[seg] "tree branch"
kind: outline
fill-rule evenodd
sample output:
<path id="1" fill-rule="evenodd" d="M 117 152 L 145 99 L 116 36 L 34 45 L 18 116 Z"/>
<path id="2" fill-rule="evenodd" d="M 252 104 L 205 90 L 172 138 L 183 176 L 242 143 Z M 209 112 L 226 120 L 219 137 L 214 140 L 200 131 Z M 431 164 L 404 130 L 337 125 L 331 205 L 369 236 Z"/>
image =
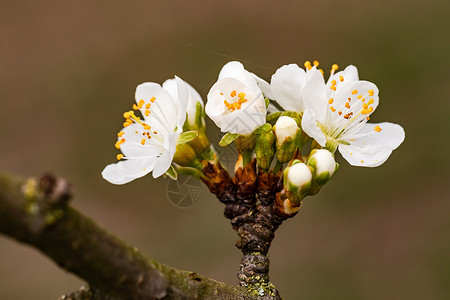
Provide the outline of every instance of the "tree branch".
<path id="1" fill-rule="evenodd" d="M 87 217 L 83 215 L 67 204 L 71 196 L 71 187 L 65 180 L 47 174 L 38 179 L 23 180 L 0 172 L 0 232 L 24 243 L 34 246 L 62 267 L 87 281 L 93 290 L 103 293 L 101 299 L 257 299 L 247 293 L 246 289 L 225 284 L 191 272 L 183 271 L 168 267 L 154 260 L 147 258 L 136 249 L 128 245 L 103 229 Z M 88 299 L 100 299 L 94 297 Z"/>

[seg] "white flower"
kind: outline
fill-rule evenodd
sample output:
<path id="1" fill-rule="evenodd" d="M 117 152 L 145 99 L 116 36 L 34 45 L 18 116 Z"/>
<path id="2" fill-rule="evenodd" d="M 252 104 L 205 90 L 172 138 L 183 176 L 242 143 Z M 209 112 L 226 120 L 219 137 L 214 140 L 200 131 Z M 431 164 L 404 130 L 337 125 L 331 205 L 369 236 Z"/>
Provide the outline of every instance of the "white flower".
<path id="1" fill-rule="evenodd" d="M 124 153 L 118 155 L 119 162 L 107 166 L 102 173 L 103 178 L 114 184 L 124 184 L 141 177 L 153 171 L 153 178 L 159 177 L 168 170 L 172 161 L 176 148 L 176 144 L 186 118 L 186 108 L 188 97 L 188 91 L 184 82 L 176 76 L 176 82 L 178 90 L 176 99 L 158 84 L 149 82 L 141 84 L 136 89 L 135 98 L 137 104 L 133 104 L 133 109 L 141 112 L 143 119 L 135 115 L 134 111 L 124 112 L 125 121 L 123 130 L 118 133 L 116 147 Z"/>
<path id="2" fill-rule="evenodd" d="M 293 140 L 299 129 L 299 128 L 296 121 L 292 118 L 287 116 L 280 116 L 275 124 L 274 129 L 274 130 L 277 140 L 277 145 L 282 145 L 286 138 L 291 137 Z"/>
<path id="3" fill-rule="evenodd" d="M 356 67 L 350 65 L 343 71 L 333 74 L 337 67 L 333 66 L 332 74 L 326 84 L 322 73 L 313 66 L 306 72 L 305 83 L 303 90 L 303 98 L 305 109 L 302 120 L 302 129 L 322 146 L 334 152 L 337 147 L 345 159 L 352 165 L 358 166 L 375 167 L 381 165 L 398 146 L 403 142 L 405 135 L 403 128 L 397 124 L 387 123 L 371 124 L 367 123 L 372 112 L 377 108 L 379 100 L 377 87 L 373 83 L 359 80 Z"/>
<path id="4" fill-rule="evenodd" d="M 271 91 L 275 101 L 284 109 L 287 111 L 294 111 L 302 114 L 304 110 L 303 95 L 303 86 L 304 88 L 306 74 L 304 70 L 300 68 L 296 63 L 283 66 L 277 70 L 271 79 Z"/>
<path id="5" fill-rule="evenodd" d="M 187 116 L 186 120 L 190 126 L 191 129 L 196 128 L 196 123 L 197 103 L 200 103 L 203 108 L 204 103 L 200 95 L 191 85 L 184 81 L 183 82 L 187 88 L 188 94 L 188 98 L 186 110 Z M 178 94 L 177 79 L 167 79 L 162 85 L 163 89 L 169 92 L 173 99 L 178 99 Z"/>
<path id="6" fill-rule="evenodd" d="M 220 127 L 222 132 L 229 132 L 234 134 L 249 135 L 258 127 L 265 124 L 266 111 L 264 98 L 261 90 L 257 82 L 256 76 L 245 70 L 242 64 L 236 61 L 233 61 L 226 64 L 222 69 L 219 75 L 218 81 L 213 85 L 207 96 L 208 100 L 205 107 L 206 114 L 213 120 L 218 127 Z"/>

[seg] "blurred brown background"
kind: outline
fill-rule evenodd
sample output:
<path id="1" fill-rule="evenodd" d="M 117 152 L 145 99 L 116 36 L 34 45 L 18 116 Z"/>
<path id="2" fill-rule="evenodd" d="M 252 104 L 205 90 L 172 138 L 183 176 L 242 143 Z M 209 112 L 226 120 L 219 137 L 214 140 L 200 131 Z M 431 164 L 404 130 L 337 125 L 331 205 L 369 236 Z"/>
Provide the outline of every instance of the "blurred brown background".
<path id="1" fill-rule="evenodd" d="M 282 64 L 318 59 L 325 70 L 337 62 L 341 68 L 351 63 L 358 67 L 361 78 L 374 82 L 379 87 L 381 104 L 372 118 L 373 122 L 390 121 L 404 125 L 407 139 L 383 166 L 372 169 L 351 167 L 341 159 L 341 170 L 317 197 L 306 199 L 301 213 L 279 228 L 271 250 L 271 278 L 286 299 L 450 299 L 450 293 L 450 173 L 448 132 L 450 123 L 449 46 L 449 7 L 447 1 L 351 1 L 172 1 L 0 1 L 0 117 L 1 141 L 0 170 L 31 177 L 48 170 L 68 179 L 77 187 L 73 205 L 149 256 L 169 265 L 194 271 L 234 285 L 241 252 L 233 246 L 237 236 L 223 216 L 223 206 L 203 188 L 200 200 L 190 209 L 180 209 L 170 203 L 167 196 L 168 179 L 146 177 L 123 186 L 114 186 L 103 180 L 100 173 L 107 164 L 115 161 L 115 137 L 122 124 L 122 113 L 132 105 L 136 85 L 145 81 L 162 82 L 176 74 L 190 83 L 205 97 L 223 64 L 234 59 L 242 61 L 246 67 L 267 80 Z M 75 290 L 84 282 L 62 270 L 35 250 L 0 235 L 0 299 L 54 299 L 66 292 Z M 208 131 L 216 143 L 220 134 L 210 121 Z"/>

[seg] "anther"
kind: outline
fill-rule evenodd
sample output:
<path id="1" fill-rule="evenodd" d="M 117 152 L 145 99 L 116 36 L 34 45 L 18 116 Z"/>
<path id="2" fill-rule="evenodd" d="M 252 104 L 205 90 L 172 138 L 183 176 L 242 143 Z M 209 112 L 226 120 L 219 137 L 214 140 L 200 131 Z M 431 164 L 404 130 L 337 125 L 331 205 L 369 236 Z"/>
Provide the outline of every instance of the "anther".
<path id="1" fill-rule="evenodd" d="M 157 99 L 154 97 L 153 96 L 150 100 L 151 103 L 155 103 L 153 102 Z"/>
<path id="2" fill-rule="evenodd" d="M 147 140 L 143 139 L 141 141 L 142 146 L 143 145 L 145 145 L 145 141 Z"/>
<path id="3" fill-rule="evenodd" d="M 333 97 L 332 99 L 331 97 L 328 102 L 330 104 L 332 104 L 334 101 Z"/>
<path id="4" fill-rule="evenodd" d="M 354 95 L 358 93 L 358 91 L 356 89 L 352 91 L 351 94 Z"/>
<path id="5" fill-rule="evenodd" d="M 344 81 L 344 77 L 341 75 L 340 77 L 339 75 L 339 79 L 342 83 Z"/>
<path id="6" fill-rule="evenodd" d="M 122 132 L 121 130 L 117 135 L 119 136 L 117 137 L 122 137 L 124 134 L 123 130 Z"/>
<path id="7" fill-rule="evenodd" d="M 314 59 L 313 63 L 315 67 L 318 67 L 319 65 L 319 61 L 315 60 Z"/>
<path id="8" fill-rule="evenodd" d="M 145 109 L 149 110 L 148 109 L 150 108 L 151 104 L 152 103 L 148 103 L 145 105 Z"/>
<path id="9" fill-rule="evenodd" d="M 304 64 L 305 68 L 308 70 L 310 70 L 312 67 L 310 61 L 306 61 Z"/>
<path id="10" fill-rule="evenodd" d="M 374 95 L 374 91 L 371 89 L 372 90 L 368 90 L 368 92 L 369 96 L 373 96 Z"/>
<path id="11" fill-rule="evenodd" d="M 119 154 L 116 156 L 117 160 L 121 160 L 122 159 L 124 155 L 123 154 Z"/>

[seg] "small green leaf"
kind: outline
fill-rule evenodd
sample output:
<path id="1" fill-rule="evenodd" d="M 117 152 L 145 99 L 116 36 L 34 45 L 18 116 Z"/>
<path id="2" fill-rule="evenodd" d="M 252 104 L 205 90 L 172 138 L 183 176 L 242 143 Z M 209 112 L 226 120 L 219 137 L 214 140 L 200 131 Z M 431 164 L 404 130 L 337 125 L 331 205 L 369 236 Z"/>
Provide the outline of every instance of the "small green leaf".
<path id="1" fill-rule="evenodd" d="M 226 133 L 222 138 L 219 143 L 219 145 L 223 147 L 227 146 L 232 143 L 235 139 L 239 137 L 239 134 Z"/>
<path id="2" fill-rule="evenodd" d="M 189 142 L 196 138 L 198 136 L 198 132 L 196 131 L 189 131 L 181 133 L 177 141 L 177 145 L 180 144 Z"/>
<path id="3" fill-rule="evenodd" d="M 268 105 L 270 104 L 270 100 L 267 98 L 265 98 L 265 106 L 267 110 Z"/>
<path id="4" fill-rule="evenodd" d="M 171 165 L 169 169 L 166 171 L 165 175 L 166 175 L 170 178 L 174 180 L 177 180 L 178 175 L 174 167 Z"/>
<path id="5" fill-rule="evenodd" d="M 257 128 L 254 132 L 256 134 L 263 134 L 268 132 L 272 130 L 272 125 L 267 123 Z"/>
<path id="6" fill-rule="evenodd" d="M 276 112 L 272 113 L 268 115 L 267 114 L 266 121 L 269 122 L 274 121 L 278 119 L 281 116 L 282 112 Z"/>

